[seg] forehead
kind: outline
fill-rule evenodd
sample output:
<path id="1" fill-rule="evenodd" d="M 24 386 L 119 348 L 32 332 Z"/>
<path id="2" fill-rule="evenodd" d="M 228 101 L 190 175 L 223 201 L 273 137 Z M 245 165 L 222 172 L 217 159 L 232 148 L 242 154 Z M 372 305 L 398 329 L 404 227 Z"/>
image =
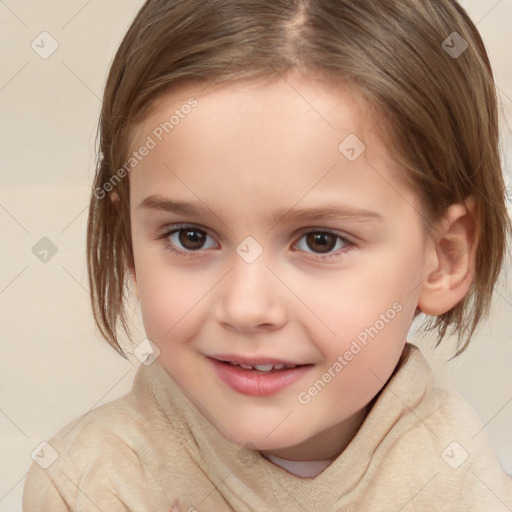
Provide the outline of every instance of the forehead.
<path id="1" fill-rule="evenodd" d="M 297 201 L 336 200 L 358 200 L 360 207 L 366 208 L 377 201 L 385 205 L 398 197 L 396 187 L 404 186 L 402 174 L 377 132 L 377 119 L 356 89 L 343 82 L 335 83 L 289 75 L 272 81 L 245 81 L 211 85 L 184 86 L 161 98 L 154 104 L 151 114 L 134 129 L 131 150 L 136 151 L 149 142 L 152 147 L 129 175 L 133 201 L 140 201 L 151 194 L 175 191 L 192 199 L 202 198 L 210 205 L 228 209 L 227 197 L 233 206 L 249 208 L 251 199 L 254 207 L 272 203 L 291 206 Z"/>
<path id="2" fill-rule="evenodd" d="M 372 120 L 370 105 L 364 101 L 356 87 L 342 79 L 338 81 L 306 78 L 292 71 L 288 75 L 277 78 L 250 80 L 251 79 L 217 83 L 182 84 L 149 104 L 149 115 L 131 131 L 132 146 L 136 145 L 142 136 L 153 131 L 160 124 L 170 120 L 173 113 L 180 117 L 174 120 L 172 130 L 179 124 L 190 124 L 181 122 L 188 116 L 187 102 L 194 98 L 200 108 L 191 109 L 195 119 L 201 122 L 209 120 L 223 125 L 224 130 L 228 124 L 235 130 L 241 122 L 246 131 L 253 127 L 256 131 L 263 125 L 289 122 L 290 115 L 305 114 L 314 119 L 313 129 L 329 129 L 333 132 L 356 131 L 361 134 Z"/>

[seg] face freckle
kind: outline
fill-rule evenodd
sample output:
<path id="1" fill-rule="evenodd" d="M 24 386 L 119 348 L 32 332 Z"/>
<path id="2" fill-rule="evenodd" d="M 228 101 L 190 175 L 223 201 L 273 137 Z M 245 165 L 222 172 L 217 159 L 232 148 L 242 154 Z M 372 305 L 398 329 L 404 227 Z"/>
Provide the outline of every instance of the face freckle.
<path id="1" fill-rule="evenodd" d="M 398 167 L 373 128 L 376 123 L 355 90 L 291 75 L 286 81 L 228 83 L 201 93 L 201 88 L 185 87 L 162 99 L 134 133 L 133 148 L 139 147 L 192 96 L 198 103 L 157 143 L 130 173 L 130 209 L 136 278 L 142 316 L 147 336 L 160 350 L 159 362 L 216 421 L 222 425 L 236 443 L 292 458 L 326 458 L 343 449 L 364 418 L 365 408 L 391 374 L 401 354 L 418 300 L 418 286 L 427 270 L 420 204 L 414 193 L 405 186 Z M 235 359 L 249 368 L 235 367 L 227 361 Z M 296 365 L 295 369 L 278 368 L 283 364 Z"/>

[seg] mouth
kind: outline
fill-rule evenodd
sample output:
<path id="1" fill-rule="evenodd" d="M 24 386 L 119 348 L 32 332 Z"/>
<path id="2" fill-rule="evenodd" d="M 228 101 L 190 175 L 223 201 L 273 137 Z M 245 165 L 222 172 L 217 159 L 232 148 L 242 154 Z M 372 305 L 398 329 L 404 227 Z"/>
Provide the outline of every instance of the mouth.
<path id="1" fill-rule="evenodd" d="M 222 363 L 233 366 L 237 366 L 243 369 L 248 370 L 255 370 L 264 373 L 269 373 L 273 371 L 286 370 L 296 368 L 299 366 L 303 366 L 305 365 L 295 364 L 273 363 L 253 364 L 249 364 L 239 363 L 235 361 L 230 361 L 218 360 Z"/>
<path id="2" fill-rule="evenodd" d="M 314 365 L 268 358 L 249 358 L 234 356 L 214 356 L 209 358 L 217 375 L 222 382 L 238 393 L 253 396 L 268 396 L 276 394 L 305 376 Z"/>

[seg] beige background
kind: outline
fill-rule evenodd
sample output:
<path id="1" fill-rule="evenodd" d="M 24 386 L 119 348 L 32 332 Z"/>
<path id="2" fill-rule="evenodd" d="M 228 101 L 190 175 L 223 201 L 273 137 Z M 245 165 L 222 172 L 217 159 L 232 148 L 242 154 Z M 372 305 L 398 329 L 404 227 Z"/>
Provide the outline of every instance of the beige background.
<path id="1" fill-rule="evenodd" d="M 1 356 L 0 361 L 0 433 L 1 445 L 0 512 L 21 510 L 21 496 L 24 478 L 31 462 L 31 453 L 41 441 L 49 438 L 67 423 L 90 409 L 120 396 L 130 389 L 137 361 L 125 361 L 101 340 L 92 322 L 85 264 L 85 228 L 89 191 L 93 175 L 95 129 L 107 70 L 116 48 L 142 2 L 133 0 L 72 0 L 60 1 L 0 0 L 0 53 L 1 164 L 0 209 L 2 266 L 0 272 Z M 509 280 L 497 286 L 491 317 L 464 355 L 449 363 L 450 343 L 434 351 L 428 339 L 421 342 L 440 381 L 466 397 L 480 414 L 503 465 L 512 474 L 512 294 Z M 465 4 L 484 37 L 493 63 L 504 111 L 502 126 L 508 173 L 512 168 L 512 67 L 510 53 L 512 46 L 512 0 L 466 0 Z M 58 42 L 58 49 L 45 60 L 30 46 L 44 30 Z M 43 237 L 50 238 L 58 252 L 44 264 L 33 254 L 32 247 Z M 46 38 L 45 49 L 50 48 L 50 40 Z M 146 337 L 139 328 L 138 339 Z"/>

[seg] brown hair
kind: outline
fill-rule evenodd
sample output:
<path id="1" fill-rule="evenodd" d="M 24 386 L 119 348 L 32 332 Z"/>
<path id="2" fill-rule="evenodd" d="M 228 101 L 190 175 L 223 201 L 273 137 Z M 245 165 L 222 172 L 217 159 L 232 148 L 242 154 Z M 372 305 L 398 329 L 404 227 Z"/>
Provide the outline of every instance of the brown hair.
<path id="1" fill-rule="evenodd" d="M 448 332 L 457 333 L 460 353 L 466 348 L 479 320 L 488 313 L 492 292 L 506 252 L 506 237 L 511 225 L 505 205 L 505 187 L 500 164 L 497 99 L 489 60 L 479 32 L 456 1 L 438 0 L 238 0 L 147 0 L 139 11 L 114 57 L 106 83 L 98 132 L 100 149 L 90 205 L 87 232 L 87 261 L 94 319 L 103 337 L 125 358 L 118 339 L 119 326 L 131 337 L 125 307 L 128 272 L 134 268 L 130 229 L 129 179 L 119 179 L 119 170 L 128 159 L 131 131 L 147 115 L 156 101 L 178 85 L 276 77 L 295 67 L 306 76 L 350 82 L 381 115 L 378 128 L 389 135 L 390 149 L 405 170 L 405 177 L 420 197 L 426 218 L 432 223 L 444 214 L 448 206 L 474 196 L 476 203 L 475 223 L 478 240 L 474 281 L 466 297 L 447 313 L 431 319 L 428 328 L 437 330 L 439 343 Z M 469 46 L 459 55 L 449 53 L 449 48 L 464 49 L 465 42 Z M 109 200 L 110 192 L 115 187 L 116 201 Z"/>

